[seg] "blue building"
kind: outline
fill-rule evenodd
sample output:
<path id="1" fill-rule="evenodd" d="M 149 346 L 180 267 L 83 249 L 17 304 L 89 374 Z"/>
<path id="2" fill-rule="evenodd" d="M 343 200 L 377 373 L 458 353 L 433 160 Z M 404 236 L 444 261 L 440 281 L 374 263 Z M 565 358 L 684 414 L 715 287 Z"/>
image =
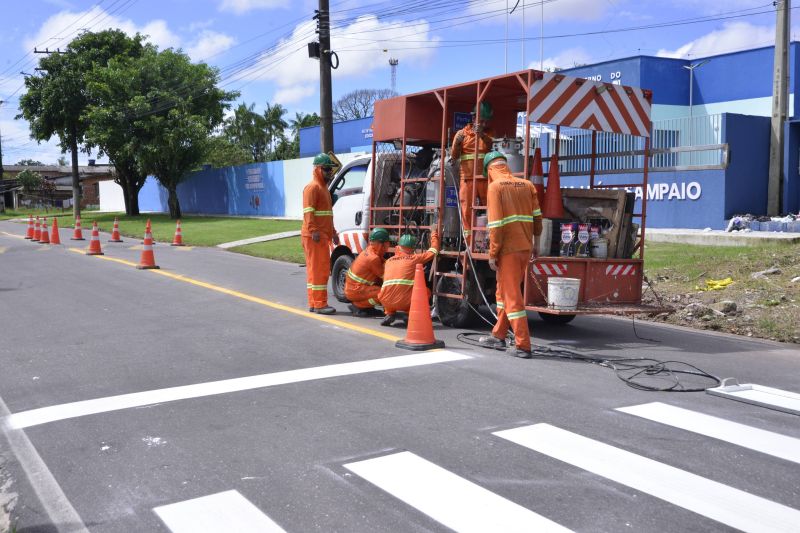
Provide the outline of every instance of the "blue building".
<path id="1" fill-rule="evenodd" d="M 724 149 L 703 152 L 668 154 L 654 157 L 650 181 L 658 186 L 648 192 L 648 225 L 652 227 L 724 227 L 726 218 L 742 213 L 765 214 L 766 206 L 774 47 L 760 48 L 690 60 L 647 56 L 636 56 L 563 70 L 566 75 L 652 89 L 653 148 L 674 148 L 724 144 Z M 797 212 L 800 208 L 800 100 L 794 97 L 800 89 L 799 42 L 790 44 L 789 73 L 789 119 L 786 124 L 786 143 L 784 167 L 783 212 Z M 371 118 L 334 123 L 334 145 L 337 153 L 371 150 Z M 300 130 L 300 157 L 319 152 L 319 126 Z M 578 168 L 561 168 L 577 178 L 561 184 L 581 186 L 586 182 Z M 618 174 L 606 177 L 606 183 L 622 183 Z M 552 139 L 542 145 L 545 152 Z"/>

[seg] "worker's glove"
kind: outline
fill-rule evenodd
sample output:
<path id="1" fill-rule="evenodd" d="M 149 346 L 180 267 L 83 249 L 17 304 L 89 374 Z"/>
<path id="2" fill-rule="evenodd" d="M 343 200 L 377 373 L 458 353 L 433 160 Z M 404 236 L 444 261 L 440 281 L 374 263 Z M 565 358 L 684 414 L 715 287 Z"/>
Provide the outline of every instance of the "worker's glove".
<path id="1" fill-rule="evenodd" d="M 339 238 L 338 233 L 334 232 L 332 238 L 334 245 L 338 246 L 340 242 Z"/>
<path id="2" fill-rule="evenodd" d="M 318 231 L 314 231 L 313 233 L 312 231 L 311 237 L 314 242 L 320 242 L 320 232 Z"/>
<path id="3" fill-rule="evenodd" d="M 497 263 L 497 259 L 493 258 L 490 258 L 488 262 L 489 266 L 493 271 L 497 271 L 498 269 Z"/>

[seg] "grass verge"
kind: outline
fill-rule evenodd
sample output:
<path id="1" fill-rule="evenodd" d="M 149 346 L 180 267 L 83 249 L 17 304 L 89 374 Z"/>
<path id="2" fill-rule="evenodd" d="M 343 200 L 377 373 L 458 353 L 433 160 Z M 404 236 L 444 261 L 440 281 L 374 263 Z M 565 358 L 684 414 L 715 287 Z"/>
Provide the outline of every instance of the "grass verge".
<path id="1" fill-rule="evenodd" d="M 258 257 L 284 261 L 300 264 L 305 263 L 305 260 L 300 237 L 288 238 L 242 246 L 237 247 L 230 249 L 230 251 Z"/>

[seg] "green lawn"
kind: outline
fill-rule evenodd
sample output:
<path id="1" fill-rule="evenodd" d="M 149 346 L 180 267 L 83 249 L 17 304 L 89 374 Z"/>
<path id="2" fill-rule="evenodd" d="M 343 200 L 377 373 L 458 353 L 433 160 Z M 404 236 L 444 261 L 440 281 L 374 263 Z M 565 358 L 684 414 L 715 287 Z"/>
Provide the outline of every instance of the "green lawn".
<path id="1" fill-rule="evenodd" d="M 305 263 L 304 255 L 301 243 L 300 236 L 278 240 L 259 243 L 232 248 L 231 251 L 253 256 L 278 260 L 301 264 Z"/>
<path id="2" fill-rule="evenodd" d="M 214 246 L 221 243 L 286 231 L 299 230 L 301 226 L 301 221 L 289 220 L 270 220 L 234 217 L 217 217 L 187 216 L 181 220 L 183 241 L 186 245 L 205 246 Z M 123 236 L 139 239 L 143 239 L 146 220 L 151 219 L 154 240 L 162 242 L 171 242 L 174 235 L 176 223 L 164 214 L 143 214 L 138 217 L 128 217 L 121 213 L 105 213 L 86 211 L 82 215 L 81 220 L 84 233 L 91 229 L 92 221 L 97 221 L 102 231 L 111 232 L 115 216 L 119 218 L 120 231 Z M 60 228 L 71 228 L 73 223 L 71 212 L 62 214 L 47 213 L 48 217 L 57 216 Z M 40 216 L 45 214 L 39 211 Z"/>

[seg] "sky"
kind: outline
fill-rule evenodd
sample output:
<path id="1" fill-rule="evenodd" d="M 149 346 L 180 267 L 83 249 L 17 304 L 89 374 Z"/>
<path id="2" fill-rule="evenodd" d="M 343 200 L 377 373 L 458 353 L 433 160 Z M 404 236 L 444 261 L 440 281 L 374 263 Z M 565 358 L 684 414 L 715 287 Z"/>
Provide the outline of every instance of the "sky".
<path id="1" fill-rule="evenodd" d="M 527 68 L 562 68 L 639 55 L 693 58 L 774 44 L 775 11 L 771 0 L 727 0 L 723 2 L 691 0 L 330 0 L 332 23 L 332 46 L 340 63 L 333 75 L 333 100 L 357 88 L 390 88 L 389 57 L 397 58 L 397 92 L 410 93 Z M 34 74 L 39 57 L 33 50 L 64 48 L 79 32 L 118 28 L 132 35 L 139 32 L 161 48 L 183 49 L 195 62 L 203 61 L 219 69 L 221 87 L 242 92 L 238 101 L 253 103 L 259 112 L 269 103 L 279 103 L 289 110 L 288 116 L 319 111 L 318 61 L 308 58 L 306 44 L 315 39 L 314 13 L 318 0 L 75 0 L 2 0 L 4 25 L 0 28 L 0 123 L 4 165 L 28 158 L 54 164 L 62 152 L 55 141 L 39 144 L 29 138 L 28 122 L 14 119 L 23 89 L 23 73 Z M 92 156 L 80 154 L 82 164 Z M 792 38 L 800 27 L 792 26 Z"/>

